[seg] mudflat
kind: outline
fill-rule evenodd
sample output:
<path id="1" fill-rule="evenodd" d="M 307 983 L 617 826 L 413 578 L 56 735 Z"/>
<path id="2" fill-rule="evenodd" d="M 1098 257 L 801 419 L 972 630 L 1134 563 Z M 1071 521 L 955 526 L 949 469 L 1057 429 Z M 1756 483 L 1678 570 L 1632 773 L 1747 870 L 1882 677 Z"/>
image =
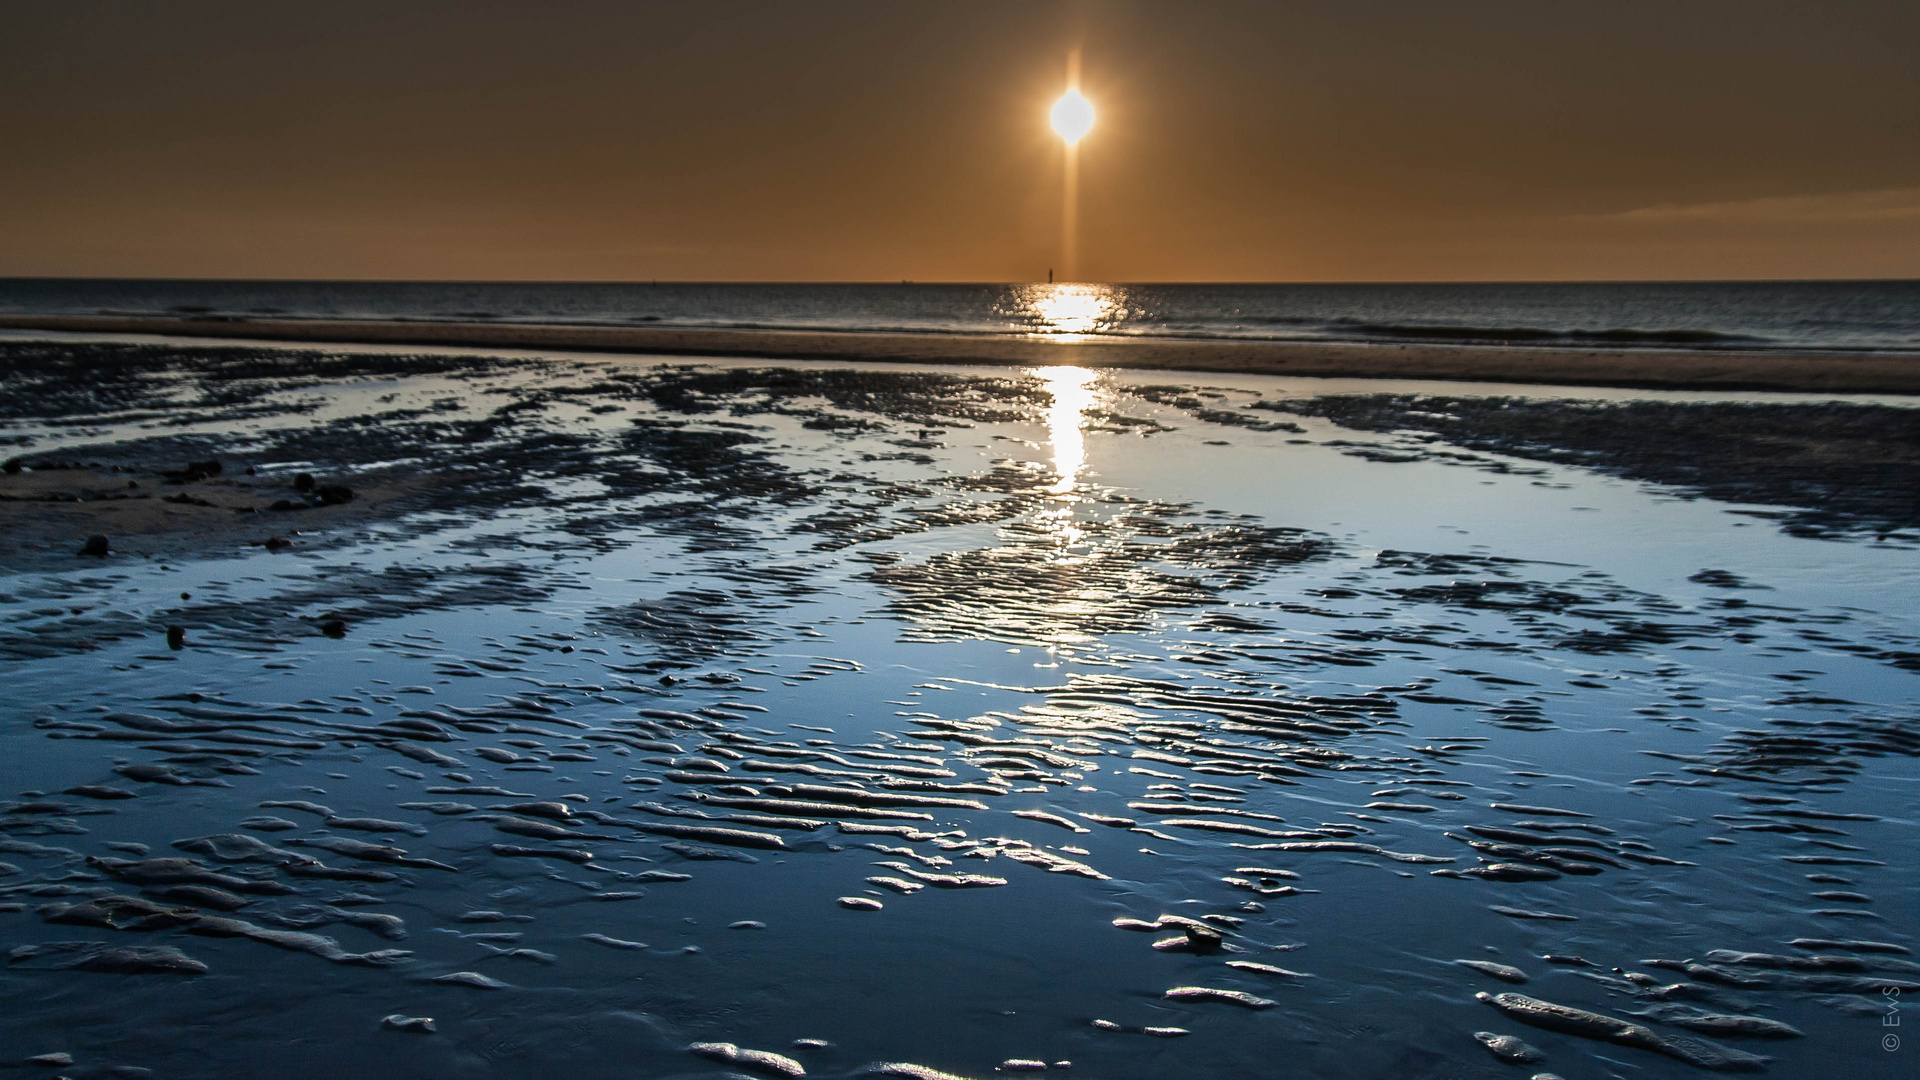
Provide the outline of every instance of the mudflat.
<path id="1" fill-rule="evenodd" d="M 1645 388 L 1920 394 L 1920 355 L 1879 352 L 1815 352 L 1714 349 L 1598 349 L 1471 345 L 1383 345 L 1112 338 L 1051 338 L 980 335 L 596 326 L 433 321 L 137 316 L 0 315 L 0 328 L 314 342 L 565 349 L 663 355 L 1025 366 L 1058 365 L 1319 377 L 1419 379 Z"/>
<path id="2" fill-rule="evenodd" d="M 522 1077 L 671 1077 L 701 1059 L 770 1076 L 991 1076 L 1043 1062 L 1114 1080 L 1260 1075 L 1282 1051 L 1314 1077 L 1461 1073 L 1540 1055 L 1570 1076 L 1597 1051 L 1653 1080 L 1769 1065 L 1773 1075 L 1885 1074 L 1870 1008 L 1914 980 L 1916 850 L 1904 807 L 1920 774 L 1920 601 L 1919 407 L 1727 394 L 1342 384 L 1257 375 L 732 361 L 482 350 L 0 339 L 0 659 L 9 697 L 0 750 L 12 788 L 0 803 L 0 1042 L 91 1074 L 327 1078 L 341 1073 Z M 316 1063 L 271 1052 L 291 1036 L 330 1050 Z"/>

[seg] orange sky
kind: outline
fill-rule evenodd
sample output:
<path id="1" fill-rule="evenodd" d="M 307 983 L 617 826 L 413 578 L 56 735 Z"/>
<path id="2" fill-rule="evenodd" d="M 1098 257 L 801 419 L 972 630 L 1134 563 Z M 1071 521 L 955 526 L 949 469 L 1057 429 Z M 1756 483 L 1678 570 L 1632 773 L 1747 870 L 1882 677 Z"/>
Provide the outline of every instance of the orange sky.
<path id="1" fill-rule="evenodd" d="M 1119 281 L 1273 281 L 1920 277 L 1920 2 L 1443 2 L 824 3 L 346 2 L 0 2 L 0 275 L 609 280 L 1037 280 L 1060 260 L 1061 147 L 1045 123 L 1075 44 L 1101 124 L 1080 146 L 1080 276 Z"/>

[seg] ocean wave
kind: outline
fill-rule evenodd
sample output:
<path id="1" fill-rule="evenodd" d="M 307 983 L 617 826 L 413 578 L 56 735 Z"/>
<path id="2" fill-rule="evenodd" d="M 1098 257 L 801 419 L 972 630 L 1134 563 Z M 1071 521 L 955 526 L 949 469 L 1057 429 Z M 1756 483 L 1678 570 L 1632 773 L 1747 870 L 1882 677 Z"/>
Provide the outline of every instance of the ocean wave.
<path id="1" fill-rule="evenodd" d="M 1359 323 L 1351 325 L 1351 331 L 1369 336 L 1441 341 L 1463 341 L 1614 344 L 1619 345 L 1674 345 L 1693 346 L 1770 344 L 1769 338 L 1699 329 L 1679 328 L 1644 330 L 1622 328 L 1603 330 L 1564 330 L 1519 326 L 1496 327 L 1439 325 Z"/>

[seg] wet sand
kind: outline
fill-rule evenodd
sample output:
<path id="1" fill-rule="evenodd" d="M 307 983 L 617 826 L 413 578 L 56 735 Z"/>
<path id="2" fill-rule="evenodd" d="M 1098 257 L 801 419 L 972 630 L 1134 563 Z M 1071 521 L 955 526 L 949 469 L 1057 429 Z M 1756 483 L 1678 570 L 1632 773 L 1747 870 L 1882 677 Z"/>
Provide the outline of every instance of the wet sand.
<path id="1" fill-rule="evenodd" d="M 0 660 L 13 708 L 0 728 L 1 1041 L 12 1061 L 84 1076 L 686 1077 L 691 1075 L 949 1078 L 1060 1070 L 1117 1080 L 1262 1074 L 1283 1059 L 1301 1076 L 1475 1075 L 1526 1062 L 1566 1076 L 1901 1075 L 1880 1021 L 1889 995 L 1919 992 L 1913 799 L 1920 756 L 1912 683 L 1920 663 L 1909 409 L 1845 403 L 1684 402 L 1626 391 L 1609 401 L 1348 394 L 1255 376 L 995 371 L 125 342 L 0 342 L 1 491 Z M 166 533 L 117 528 L 105 555 L 9 541 L 7 530 L 38 515 L 94 512 L 186 523 Z M 1828 471 L 1828 446 L 1885 468 Z M 294 546 L 250 546 L 272 527 Z"/>
<path id="2" fill-rule="evenodd" d="M 4 315 L 0 328 L 315 342 L 563 349 L 662 355 L 1028 366 L 1055 365 L 1324 377 L 1422 379 L 1650 388 L 1920 394 L 1920 355 L 1712 350 L 1609 349 L 1104 339 L 1075 342 L 994 336 L 351 320 Z"/>
<path id="3" fill-rule="evenodd" d="M 75 462 L 69 467 L 29 469 L 0 475 L 0 545 L 12 570 L 60 564 L 89 536 L 105 535 L 114 554 L 165 559 L 271 547 L 282 550 L 300 547 L 303 535 L 317 526 L 339 528 L 360 525 L 404 511 L 413 505 L 407 497 L 432 486 L 432 476 L 415 473 L 357 477 L 351 501 L 321 504 L 293 486 L 293 473 L 274 478 L 246 475 L 181 478 L 182 463 L 155 456 L 107 464 Z M 325 511 L 302 515 L 290 510 Z"/>

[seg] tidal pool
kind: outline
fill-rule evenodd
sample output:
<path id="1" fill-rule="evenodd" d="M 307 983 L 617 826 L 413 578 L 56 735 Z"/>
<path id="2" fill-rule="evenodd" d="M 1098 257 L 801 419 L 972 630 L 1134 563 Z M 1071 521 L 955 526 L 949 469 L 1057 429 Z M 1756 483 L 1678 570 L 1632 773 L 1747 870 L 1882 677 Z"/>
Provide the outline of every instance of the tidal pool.
<path id="1" fill-rule="evenodd" d="M 1067 1068 L 1086 1076 L 1687 1076 L 1702 1070 L 1911 1076 L 1892 1016 L 1920 985 L 1916 963 L 1920 510 L 1898 481 L 1782 488 L 1779 469 L 1712 461 L 1666 485 L 1618 449 L 1489 435 L 1488 400 L 1507 418 L 1557 409 L 1610 423 L 1792 427 L 1817 408 L 1848 429 L 1907 422 L 1898 402 L 1107 372 L 715 363 L 452 350 L 296 349 L 6 339 L 7 575 L 1 579 L 0 910 L 0 1046 L 46 1076 L 836 1076 L 970 1077 Z M 1723 502 L 1730 490 L 1801 502 Z M 112 553 L 75 555 L 96 530 Z"/>

